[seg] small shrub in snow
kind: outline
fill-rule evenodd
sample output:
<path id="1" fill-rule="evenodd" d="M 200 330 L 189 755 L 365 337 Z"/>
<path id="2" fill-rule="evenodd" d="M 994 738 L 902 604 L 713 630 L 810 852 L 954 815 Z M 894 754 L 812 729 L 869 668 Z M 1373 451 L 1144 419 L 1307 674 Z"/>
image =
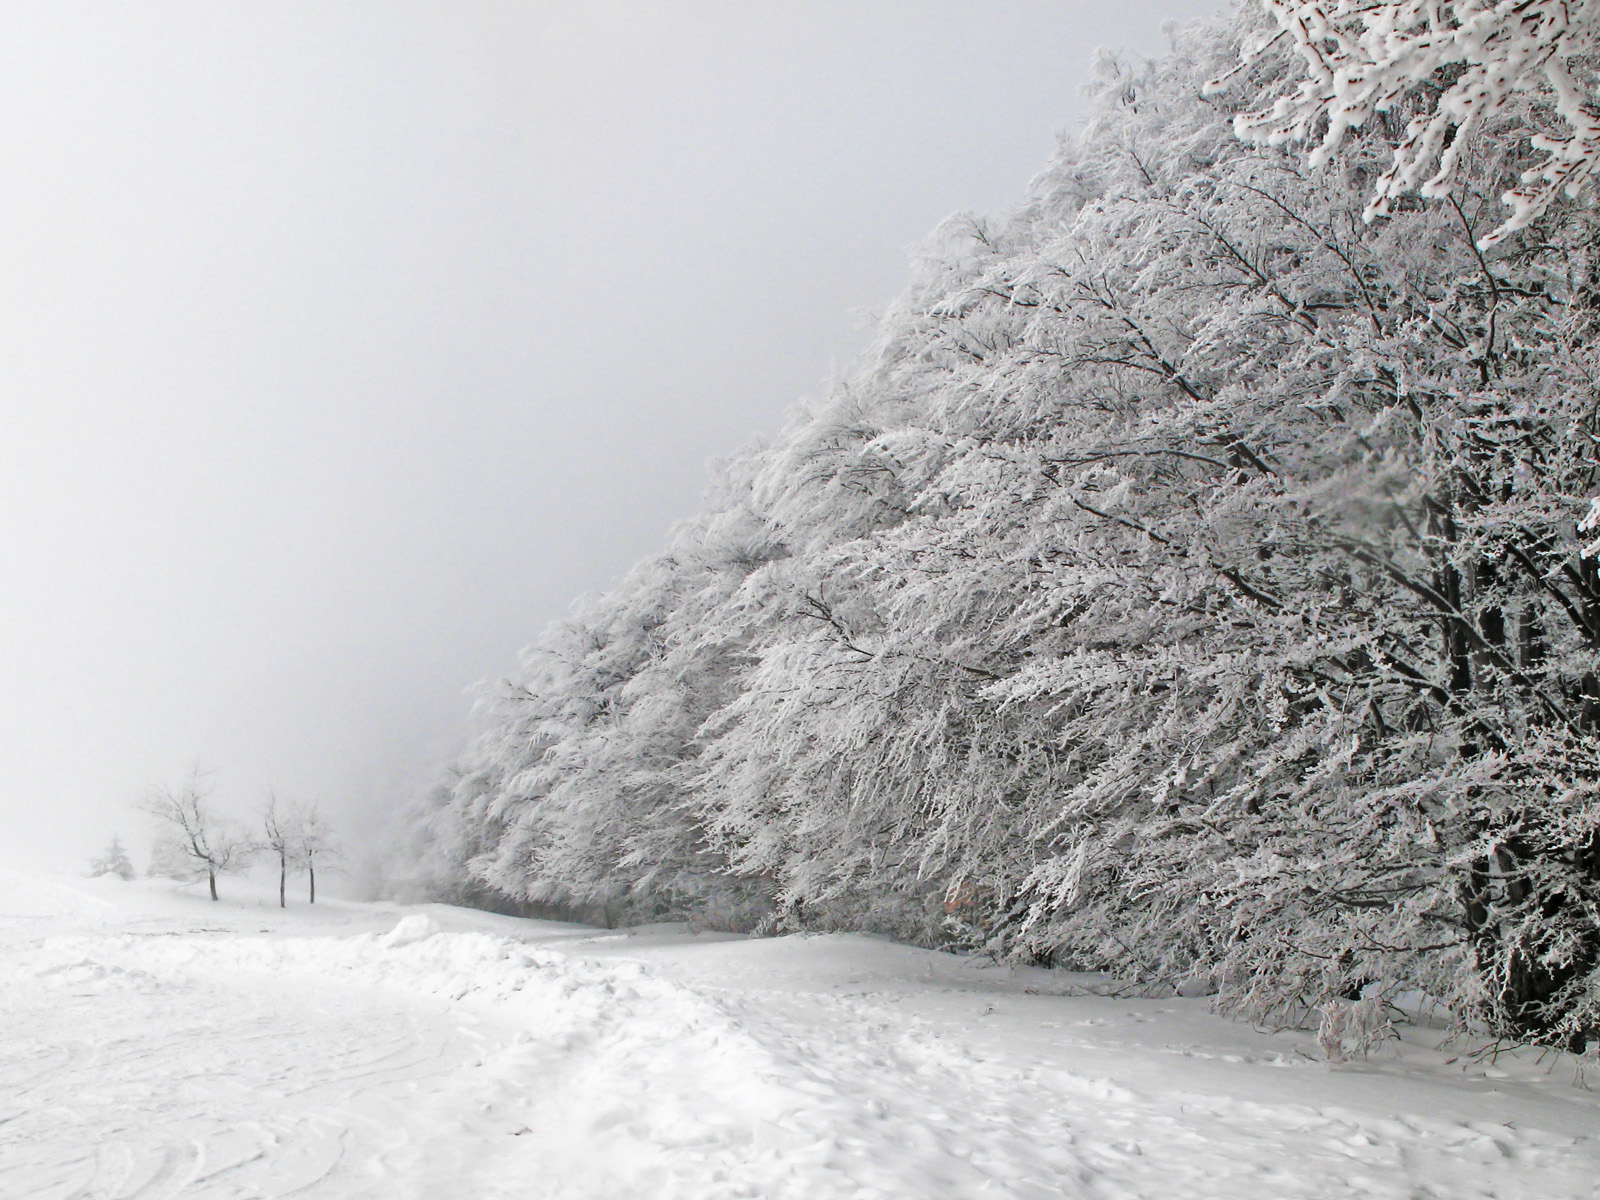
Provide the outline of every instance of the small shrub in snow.
<path id="1" fill-rule="evenodd" d="M 1386 1002 L 1374 991 L 1354 1002 L 1343 998 L 1334 998 L 1322 1005 L 1317 1040 L 1325 1059 L 1330 1062 L 1343 1063 L 1353 1054 L 1365 1056 L 1387 1039 L 1396 1035 L 1388 1015 Z"/>
<path id="2" fill-rule="evenodd" d="M 114 835 L 104 854 L 92 861 L 90 873 L 93 878 L 111 874 L 125 881 L 135 879 L 136 872 L 118 837 Z"/>

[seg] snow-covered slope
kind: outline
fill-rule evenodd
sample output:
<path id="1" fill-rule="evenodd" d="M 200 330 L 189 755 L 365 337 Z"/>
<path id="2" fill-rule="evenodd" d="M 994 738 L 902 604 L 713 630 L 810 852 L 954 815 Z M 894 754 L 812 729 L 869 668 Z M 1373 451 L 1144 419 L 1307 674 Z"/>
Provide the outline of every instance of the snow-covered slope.
<path id="1" fill-rule="evenodd" d="M 704 1200 L 720 1197 L 1575 1197 L 1595 1195 L 1600 1173 L 1600 1100 L 1574 1083 L 1573 1059 L 1475 1058 L 1415 1026 L 1367 1060 L 1331 1068 L 1306 1034 L 1260 1032 L 1212 1017 L 1202 1000 L 1101 997 L 1094 977 L 1002 968 L 853 935 L 738 940 L 669 926 L 615 933 L 446 908 L 330 903 L 286 912 L 230 880 L 232 899 L 217 905 L 170 885 L 0 874 L 0 1195 L 8 1197 L 677 1197 Z"/>

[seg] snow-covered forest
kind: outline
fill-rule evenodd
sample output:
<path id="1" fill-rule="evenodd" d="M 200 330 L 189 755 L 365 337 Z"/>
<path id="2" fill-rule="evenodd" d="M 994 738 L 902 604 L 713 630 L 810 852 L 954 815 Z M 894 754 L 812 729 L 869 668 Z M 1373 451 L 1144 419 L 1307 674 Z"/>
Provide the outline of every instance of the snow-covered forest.
<path id="1" fill-rule="evenodd" d="M 865 360 L 768 443 L 722 463 L 705 508 L 622 580 L 541 636 L 411 830 L 420 875 L 437 896 L 505 899 L 615 921 L 687 916 L 715 927 L 866 931 L 1213 994 L 1222 1011 L 1291 1024 L 1338 998 L 1421 992 L 1464 1024 L 1500 1037 L 1579 1048 L 1600 1030 L 1600 578 L 1586 518 L 1598 485 L 1600 220 L 1583 191 L 1600 139 L 1594 89 L 1596 13 L 1588 3 L 1383 5 L 1280 0 L 1178 33 L 1158 62 L 1101 61 L 1093 120 L 1062 147 L 1009 215 L 954 218 L 937 232 Z"/>

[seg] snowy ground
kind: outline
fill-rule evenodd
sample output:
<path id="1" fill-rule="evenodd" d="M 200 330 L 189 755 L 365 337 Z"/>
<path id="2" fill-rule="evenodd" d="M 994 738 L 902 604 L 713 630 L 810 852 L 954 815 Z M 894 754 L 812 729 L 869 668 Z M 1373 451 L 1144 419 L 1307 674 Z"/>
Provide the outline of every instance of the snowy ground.
<path id="1" fill-rule="evenodd" d="M 611 1200 L 767 1198 L 1252 1197 L 1588 1197 L 1600 1194 L 1600 1096 L 1574 1084 L 1573 1060 L 1469 1059 L 1420 1028 L 1363 1063 L 1327 1066 L 1306 1034 L 1260 1032 L 1210 1016 L 1201 1000 L 1110 999 L 1082 993 L 1088 978 L 1002 968 L 854 936 L 738 940 L 661 927 L 622 935 L 433 906 L 417 909 L 333 902 L 279 912 L 271 898 L 229 879 L 220 905 L 172 885 L 0 874 L 0 1197 L 590 1197 Z"/>

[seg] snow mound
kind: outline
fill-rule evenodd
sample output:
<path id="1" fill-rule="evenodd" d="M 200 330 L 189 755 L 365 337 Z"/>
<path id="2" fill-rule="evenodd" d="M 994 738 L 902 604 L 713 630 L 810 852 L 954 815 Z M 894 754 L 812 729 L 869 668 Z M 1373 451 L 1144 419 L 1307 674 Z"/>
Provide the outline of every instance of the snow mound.
<path id="1" fill-rule="evenodd" d="M 382 937 L 382 943 L 389 948 L 395 948 L 411 945 L 432 937 L 440 933 L 440 928 L 434 920 L 423 914 L 412 914 L 402 918 L 389 933 Z"/>

